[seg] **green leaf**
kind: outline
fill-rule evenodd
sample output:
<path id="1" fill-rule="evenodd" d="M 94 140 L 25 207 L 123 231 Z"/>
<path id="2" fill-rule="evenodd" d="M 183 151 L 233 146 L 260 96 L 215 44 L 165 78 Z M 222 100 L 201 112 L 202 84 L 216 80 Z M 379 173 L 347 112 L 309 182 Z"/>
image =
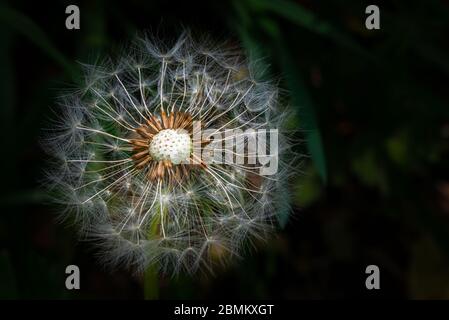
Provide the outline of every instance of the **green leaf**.
<path id="1" fill-rule="evenodd" d="M 265 77 L 269 68 L 264 62 L 264 50 L 253 38 L 250 34 L 247 29 L 249 21 L 246 16 L 246 12 L 236 0 L 235 5 L 237 11 L 241 18 L 242 24 L 237 24 L 237 29 L 244 47 L 251 61 L 256 61 L 260 70 L 266 71 L 257 73 L 260 77 Z M 282 184 L 280 184 L 281 191 L 276 194 L 277 203 L 281 205 L 277 208 L 277 213 L 276 217 L 281 228 L 285 227 L 288 221 L 291 211 L 290 200 L 290 194 L 287 188 Z"/>
<path id="2" fill-rule="evenodd" d="M 319 177 L 316 170 L 313 166 L 309 165 L 304 171 L 304 174 L 301 180 L 297 182 L 296 188 L 295 199 L 298 204 L 301 208 L 305 208 L 310 206 L 314 204 L 321 196 L 322 188 Z"/>
<path id="3" fill-rule="evenodd" d="M 1 6 L 0 11 L 0 22 L 27 37 L 28 39 L 39 47 L 53 59 L 64 68 L 64 69 L 73 79 L 76 74 L 73 66 L 66 58 L 56 47 L 47 36 L 43 30 L 29 18 L 20 12 L 14 9 L 5 6 Z"/>
<path id="4" fill-rule="evenodd" d="M 282 0 L 272 1 L 274 0 L 248 0 L 252 7 L 260 11 L 264 11 L 273 12 L 292 22 L 313 32 L 329 38 L 333 40 L 338 44 L 368 57 L 372 57 L 372 55 L 364 49 L 347 34 L 339 30 L 334 26 L 326 21 L 320 19 L 312 12 L 297 4 L 290 1 Z"/>
<path id="5" fill-rule="evenodd" d="M 273 20 L 267 18 L 261 20 L 262 27 L 271 35 L 276 47 L 282 69 L 284 74 L 292 97 L 291 101 L 293 105 L 298 108 L 298 114 L 300 123 L 300 127 L 304 130 L 308 148 L 314 164 L 324 184 L 327 184 L 327 169 L 323 145 L 320 131 L 319 131 L 315 107 L 308 93 L 300 72 L 295 66 L 294 61 L 281 36 L 281 31 L 278 26 Z"/>
<path id="6" fill-rule="evenodd" d="M 327 184 L 327 168 L 324 150 L 321 135 L 318 126 L 315 108 L 308 94 L 303 80 L 300 75 L 299 71 L 294 68 L 295 64 L 282 39 L 280 30 L 275 21 L 265 18 L 259 21 L 261 25 L 271 37 L 277 49 L 280 60 L 281 68 L 283 69 L 292 98 L 292 104 L 298 108 L 298 114 L 300 118 L 301 128 L 304 130 L 307 142 L 307 146 L 315 166 L 324 184 Z M 245 26 L 248 27 L 249 22 L 247 13 L 242 6 L 236 4 L 236 10 L 244 24 L 237 27 L 243 43 L 249 52 L 257 57 L 261 56 L 260 52 L 264 50 L 253 40 Z"/>
<path id="7" fill-rule="evenodd" d="M 279 52 L 283 53 L 281 56 L 281 64 L 284 72 L 288 74 L 287 80 L 293 95 L 293 104 L 300 107 L 301 124 L 305 131 L 309 152 L 311 153 L 312 159 L 322 181 L 327 183 L 327 173 L 325 157 L 320 134 L 318 130 L 313 106 L 308 96 L 305 91 L 305 88 L 297 74 L 291 72 L 292 61 L 286 50 L 284 50 L 280 35 L 280 31 L 276 23 L 269 19 L 261 19 L 260 21 L 263 27 L 271 37 Z M 235 8 L 240 19 L 240 23 L 235 23 L 236 28 L 240 36 L 240 38 L 252 61 L 255 60 L 263 64 L 264 48 L 257 43 L 252 36 L 249 31 L 251 21 L 244 7 L 239 2 L 234 1 Z M 288 221 L 290 215 L 291 209 L 290 205 L 291 201 L 291 196 L 287 189 L 281 191 L 276 195 L 278 199 L 277 203 L 284 204 L 278 209 L 277 218 L 281 228 L 285 227 Z M 270 70 L 267 66 L 264 70 Z"/>
<path id="8" fill-rule="evenodd" d="M 248 31 L 250 27 L 251 21 L 250 16 L 249 18 L 248 13 L 238 0 L 233 2 L 236 11 L 239 17 L 239 21 L 232 24 L 236 28 L 243 46 L 246 50 L 246 52 L 251 61 L 258 61 L 258 63 L 263 64 L 264 53 L 264 49 L 256 42 Z M 265 69 L 268 70 L 268 68 Z"/>
<path id="9" fill-rule="evenodd" d="M 298 108 L 298 115 L 300 120 L 300 126 L 304 132 L 306 137 L 307 145 L 309 151 L 313 162 L 324 184 L 327 184 L 327 167 L 324 149 L 320 131 L 319 131 L 315 107 L 311 100 L 299 71 L 295 70 L 293 60 L 281 40 L 279 40 L 278 49 L 281 59 L 281 63 L 292 98 L 292 104 Z"/>
<path id="10" fill-rule="evenodd" d="M 276 203 L 278 204 L 276 217 L 281 228 L 285 228 L 289 219 L 291 211 L 292 210 L 290 205 L 291 201 L 291 195 L 288 188 L 287 188 L 285 184 L 279 182 L 278 187 L 278 191 L 276 195 L 275 196 L 277 199 Z"/>

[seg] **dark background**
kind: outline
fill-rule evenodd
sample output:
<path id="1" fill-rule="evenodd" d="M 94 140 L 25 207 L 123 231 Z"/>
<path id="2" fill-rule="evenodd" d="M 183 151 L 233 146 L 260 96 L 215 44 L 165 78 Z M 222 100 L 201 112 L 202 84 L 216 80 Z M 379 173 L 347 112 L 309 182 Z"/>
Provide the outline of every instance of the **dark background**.
<path id="1" fill-rule="evenodd" d="M 443 1 L 314 1 L 284 0 L 188 1 L 17 1 L 0 4 L 0 298 L 23 299 L 144 298 L 143 281 L 126 270 L 106 271 L 97 262 L 90 244 L 77 241 L 75 228 L 56 222 L 55 212 L 39 183 L 48 159 L 39 146 L 39 139 L 52 114 L 56 98 L 64 89 L 76 87 L 82 76 L 79 62 L 89 62 L 106 54 L 113 54 L 143 29 L 167 38 L 175 38 L 184 26 L 219 39 L 239 41 L 254 58 L 264 57 L 273 75 L 282 78 L 281 85 L 290 92 L 291 106 L 298 109 L 298 118 L 291 121 L 306 143 L 298 150 L 309 155 L 302 168 L 303 173 L 292 183 L 293 211 L 285 227 L 266 245 L 212 277 L 161 277 L 158 284 L 160 298 L 275 298 L 280 299 L 374 297 L 429 299 L 449 299 L 449 85 L 449 1 Z M 81 291 L 68 291 L 65 287 L 65 266 L 75 264 L 81 268 Z M 365 287 L 365 267 L 371 264 L 379 265 L 381 275 L 381 291 L 368 291 Z M 365 25 L 365 6 L 376 3 L 381 9 L 381 30 L 366 30 Z M 65 9 L 68 4 L 77 4 L 81 11 L 81 30 L 67 30 Z"/>

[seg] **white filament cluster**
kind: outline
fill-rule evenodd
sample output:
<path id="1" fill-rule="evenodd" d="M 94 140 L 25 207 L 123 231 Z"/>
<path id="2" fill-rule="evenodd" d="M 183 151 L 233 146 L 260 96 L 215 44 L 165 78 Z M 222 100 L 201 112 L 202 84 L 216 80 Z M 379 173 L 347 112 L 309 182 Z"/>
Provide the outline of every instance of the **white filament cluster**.
<path id="1" fill-rule="evenodd" d="M 81 89 L 62 98 L 58 112 L 63 114 L 55 123 L 47 140 L 48 150 L 58 160 L 48 174 L 49 182 L 57 201 L 65 206 L 64 214 L 78 224 L 82 237 L 91 240 L 100 247 L 100 257 L 105 264 L 115 267 L 123 265 L 141 272 L 150 265 L 158 265 L 161 272 L 195 272 L 198 268 L 212 270 L 213 265 L 241 255 L 247 244 L 266 239 L 280 208 L 285 208 L 285 186 L 288 177 L 293 171 L 286 159 L 290 146 L 283 136 L 279 137 L 279 170 L 274 176 L 259 176 L 257 164 L 212 164 L 190 170 L 181 180 L 149 180 L 146 169 L 137 169 L 132 159 L 132 148 L 128 141 L 135 137 L 135 129 L 143 125 L 148 117 L 159 116 L 162 109 L 166 112 L 186 112 L 207 128 L 226 129 L 242 129 L 279 128 L 281 133 L 287 114 L 280 105 L 277 87 L 270 81 L 261 81 L 256 65 L 247 61 L 239 49 L 224 44 L 219 45 L 206 41 L 194 41 L 188 33 L 184 34 L 169 47 L 148 38 L 139 40 L 118 59 L 105 61 L 94 66 L 86 66 L 85 83 Z M 175 164 L 189 157 L 191 150 L 190 135 L 167 129 L 158 133 L 148 147 L 153 160 L 170 160 Z"/>

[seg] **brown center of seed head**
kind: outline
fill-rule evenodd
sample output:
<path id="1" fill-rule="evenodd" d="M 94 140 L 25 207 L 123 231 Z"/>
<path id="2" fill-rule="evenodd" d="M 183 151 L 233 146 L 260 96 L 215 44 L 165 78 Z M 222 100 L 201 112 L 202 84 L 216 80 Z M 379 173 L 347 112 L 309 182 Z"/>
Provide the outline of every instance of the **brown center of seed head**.
<path id="1" fill-rule="evenodd" d="M 133 138 L 129 140 L 132 146 L 133 154 L 131 157 L 134 162 L 136 168 L 144 172 L 149 180 L 154 181 L 167 179 L 170 181 L 180 181 L 186 178 L 193 167 L 199 167 L 192 164 L 192 159 L 193 155 L 188 155 L 186 160 L 179 163 L 172 158 L 170 153 L 163 153 L 164 149 L 155 149 L 162 151 L 159 153 L 154 151 L 155 146 L 162 148 L 160 139 L 152 144 L 153 140 L 159 133 L 159 139 L 164 133 L 177 132 L 187 132 L 191 142 L 192 136 L 192 117 L 189 113 L 183 112 L 171 112 L 168 114 L 162 109 L 159 115 L 152 115 L 148 117 L 143 125 L 134 129 L 135 133 Z M 200 161 L 200 166 L 205 166 L 204 162 Z M 186 147 L 183 147 L 184 154 Z M 174 141 L 168 141 L 169 144 Z M 182 137 L 185 142 L 185 137 Z M 153 150 L 153 155 L 150 151 Z"/>

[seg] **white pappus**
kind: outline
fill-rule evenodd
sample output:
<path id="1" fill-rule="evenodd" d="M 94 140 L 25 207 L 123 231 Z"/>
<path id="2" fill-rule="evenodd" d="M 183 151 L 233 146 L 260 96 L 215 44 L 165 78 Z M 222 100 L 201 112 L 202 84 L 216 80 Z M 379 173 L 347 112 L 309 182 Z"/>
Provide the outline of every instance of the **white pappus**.
<path id="1" fill-rule="evenodd" d="M 285 121 L 291 113 L 282 104 L 280 91 L 274 81 L 258 81 L 257 64 L 248 60 L 239 48 L 225 44 L 217 44 L 207 40 L 195 40 L 189 32 L 184 32 L 170 47 L 147 36 L 139 39 L 125 50 L 120 58 L 108 60 L 93 66 L 85 65 L 85 78 L 83 87 L 62 97 L 57 109 L 58 117 L 45 140 L 46 149 L 56 160 L 47 174 L 47 181 L 56 201 L 64 206 L 62 217 L 70 217 L 79 227 L 81 237 L 97 244 L 101 261 L 111 267 L 125 266 L 142 273 L 149 265 L 155 265 L 160 272 L 174 274 L 181 272 L 193 273 L 199 270 L 213 271 L 214 265 L 226 262 L 233 257 L 239 257 L 248 245 L 268 238 L 276 223 L 276 212 L 287 205 L 279 194 L 285 192 L 288 179 L 294 172 L 291 144 L 283 133 Z M 213 141 L 206 137 L 195 138 L 191 131 L 197 121 L 202 129 L 216 132 L 227 129 L 253 130 L 273 128 L 278 129 L 277 148 L 278 161 L 276 173 L 262 176 L 259 172 L 260 164 L 249 160 L 257 155 L 248 152 L 248 148 L 232 149 L 232 155 L 244 158 L 244 162 L 208 163 L 195 157 L 194 149 L 204 150 Z M 228 137 L 214 140 L 215 144 L 235 137 Z"/>

